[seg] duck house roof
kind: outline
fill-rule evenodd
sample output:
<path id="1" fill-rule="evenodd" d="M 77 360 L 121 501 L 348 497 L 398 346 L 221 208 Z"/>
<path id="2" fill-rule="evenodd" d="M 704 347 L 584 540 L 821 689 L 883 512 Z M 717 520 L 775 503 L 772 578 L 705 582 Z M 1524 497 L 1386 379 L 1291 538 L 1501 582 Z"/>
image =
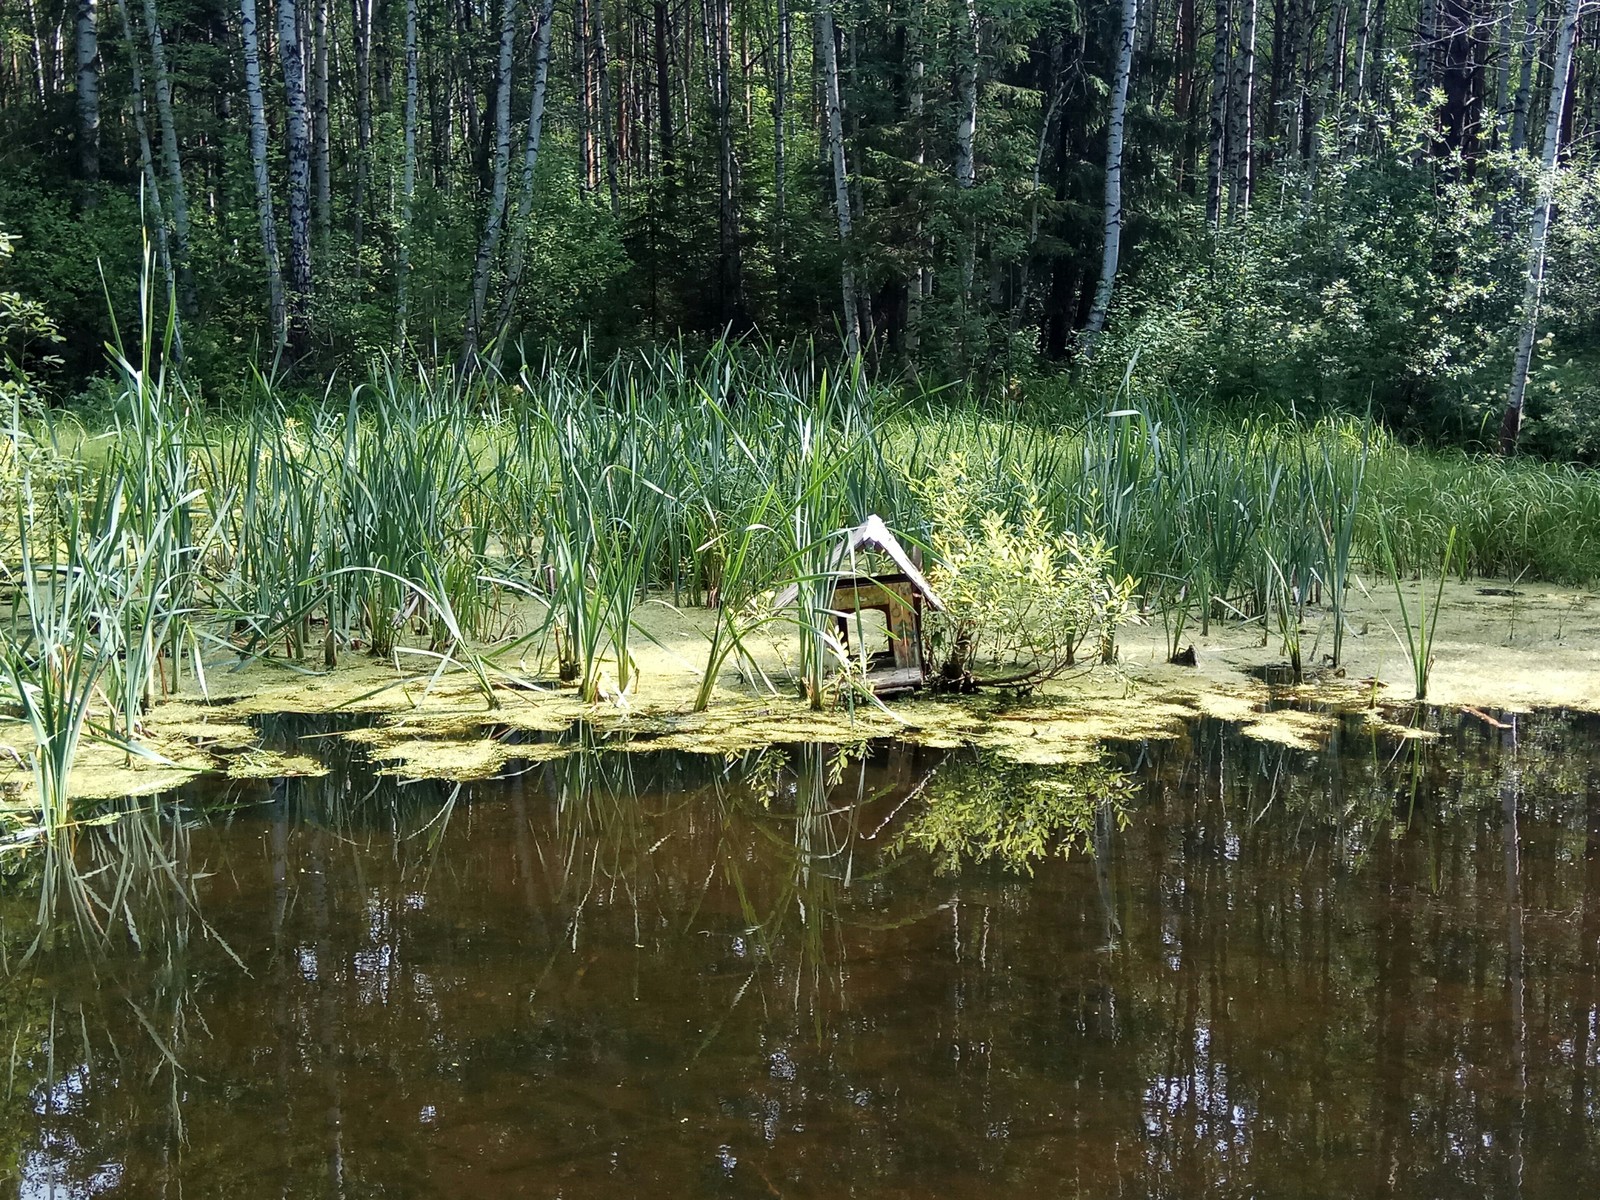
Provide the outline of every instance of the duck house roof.
<path id="1" fill-rule="evenodd" d="M 879 516 L 873 513 L 853 529 L 842 531 L 845 535 L 832 556 L 827 572 L 828 576 L 835 578 L 859 574 L 851 564 L 855 554 L 875 550 L 889 558 L 906 580 L 910 582 L 928 606 L 937 611 L 945 611 L 945 606 L 911 557 Z M 781 608 L 793 603 L 798 595 L 798 584 L 791 584 L 780 592 L 775 601 L 776 606 Z"/>

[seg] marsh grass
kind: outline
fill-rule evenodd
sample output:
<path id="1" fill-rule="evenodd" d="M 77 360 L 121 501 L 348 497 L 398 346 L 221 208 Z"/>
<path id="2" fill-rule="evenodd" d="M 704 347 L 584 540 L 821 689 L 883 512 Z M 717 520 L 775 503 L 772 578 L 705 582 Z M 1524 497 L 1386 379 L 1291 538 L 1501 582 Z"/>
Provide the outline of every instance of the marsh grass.
<path id="1" fill-rule="evenodd" d="M 867 378 L 857 363 L 830 370 L 810 353 L 718 345 L 694 355 L 678 347 L 607 361 L 577 352 L 529 364 L 515 373 L 435 371 L 380 361 L 368 377 L 300 398 L 261 376 L 246 409 L 210 410 L 167 369 L 160 349 L 114 350 L 120 399 L 106 428 L 79 436 L 71 454 L 45 453 L 57 431 L 16 418 L 0 478 L 6 489 L 5 569 L 20 592 L 6 632 L 7 687 L 41 748 L 41 788 L 64 806 L 71 752 L 87 727 L 136 743 L 144 706 L 189 678 L 268 656 L 297 671 L 318 671 L 356 651 L 415 666 L 424 681 L 463 671 L 492 705 L 508 659 L 574 684 L 585 701 L 626 700 L 636 689 L 641 605 L 662 601 L 714 610 L 695 707 L 704 707 L 729 661 L 766 690 L 746 643 L 754 630 L 787 626 L 795 651 L 795 686 L 811 705 L 859 700 L 861 663 L 837 635 L 828 578 L 843 531 L 875 512 L 911 542 L 932 545 L 934 516 L 915 484 L 954 461 L 966 463 L 976 506 L 1021 529 L 1034 509 L 1052 534 L 1103 540 L 1116 578 L 1131 577 L 1142 609 L 1165 622 L 1171 652 L 1193 624 L 1256 621 L 1308 669 L 1299 632 L 1309 604 L 1331 610 L 1330 664 L 1342 659 L 1345 597 L 1360 571 L 1412 575 L 1422 569 L 1583 583 L 1600 579 L 1600 478 L 1587 470 L 1408 449 L 1365 420 L 1200 417 L 1176 404 L 1123 405 L 1022 416 Z M 797 599 L 781 614 L 761 600 L 793 584 Z"/>
<path id="2" fill-rule="evenodd" d="M 1412 667 L 1415 701 L 1426 700 L 1433 661 L 1433 652 L 1444 586 L 1450 574 L 1456 534 L 1452 528 L 1447 540 L 1437 572 L 1431 608 L 1428 600 L 1427 581 L 1419 576 L 1415 606 L 1408 604 L 1401 571 L 1386 541 L 1385 550 L 1389 576 L 1397 598 L 1402 626 L 1396 633 Z"/>
<path id="3" fill-rule="evenodd" d="M 15 590 L 8 627 L 0 638 L 5 687 L 32 737 L 27 757 L 42 825 L 49 831 L 64 826 L 71 819 L 70 774 L 85 735 L 157 758 L 136 746 L 136 724 L 156 662 L 166 596 L 162 573 L 155 564 L 163 525 L 155 525 L 156 537 L 137 547 L 130 545 L 121 480 L 103 481 L 93 497 L 59 496 L 52 507 L 62 523 L 48 528 L 36 519 L 38 508 L 30 482 L 25 480 L 18 499 L 18 563 L 7 571 Z"/>

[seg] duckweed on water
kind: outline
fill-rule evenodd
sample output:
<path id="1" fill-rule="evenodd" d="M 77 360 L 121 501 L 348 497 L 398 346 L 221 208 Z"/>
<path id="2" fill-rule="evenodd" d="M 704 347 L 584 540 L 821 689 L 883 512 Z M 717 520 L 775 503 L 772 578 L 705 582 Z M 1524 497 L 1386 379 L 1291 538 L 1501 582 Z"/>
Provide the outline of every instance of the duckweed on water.
<path id="1" fill-rule="evenodd" d="M 1600 579 L 1600 480 L 1588 472 L 1410 451 L 1361 422 L 1207 421 L 1176 409 L 1023 416 L 949 406 L 814 361 L 718 347 L 700 358 L 673 352 L 605 364 L 576 356 L 512 377 L 383 371 L 349 392 L 302 404 L 264 390 L 246 415 L 214 414 L 149 362 L 123 363 L 124 392 L 112 428 L 71 448 L 57 429 L 13 420 L 6 462 L 9 702 L 23 711 L 65 664 L 104 663 L 105 678 L 36 729 L 9 728 L 16 759 L 47 786 L 14 781 L 64 814 L 74 797 L 136 789 L 201 769 L 264 770 L 240 721 L 270 711 L 367 711 L 383 718 L 375 750 L 404 772 L 491 773 L 515 754 L 489 744 L 502 730 L 560 731 L 581 718 L 621 738 L 736 750 L 800 736 L 837 740 L 885 734 L 988 745 L 1020 761 L 1084 760 L 1102 735 L 1165 728 L 1215 701 L 1261 704 L 1266 693 L 1242 673 L 1293 652 L 1317 689 L 1349 707 L 1375 703 L 1403 673 L 1399 617 L 1373 584 L 1386 544 L 1402 577 L 1439 563 L 1455 529 L 1429 694 L 1442 703 L 1595 705 L 1600 629 L 1592 596 L 1548 583 Z M 1096 540 L 1147 624 L 1115 630 L 1118 663 L 1043 686 L 1019 700 L 874 706 L 841 680 L 854 655 L 834 635 L 817 582 L 835 531 L 876 511 L 911 544 L 952 544 L 913 482 L 962 462 L 966 513 Z M 110 514 L 68 608 L 53 588 L 78 521 Z M 800 581 L 794 612 L 763 612 L 761 598 Z M 1481 596 L 1470 575 L 1508 574 L 1511 596 Z M 1192 642 L 1197 668 L 1164 665 Z"/>

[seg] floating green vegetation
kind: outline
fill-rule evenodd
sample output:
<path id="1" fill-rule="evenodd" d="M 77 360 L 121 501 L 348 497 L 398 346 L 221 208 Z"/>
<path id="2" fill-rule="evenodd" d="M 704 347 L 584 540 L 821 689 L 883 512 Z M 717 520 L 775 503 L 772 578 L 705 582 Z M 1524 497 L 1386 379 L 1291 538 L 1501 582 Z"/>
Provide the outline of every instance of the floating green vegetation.
<path id="1" fill-rule="evenodd" d="M 110 424 L 64 448 L 47 422 L 14 416 L 0 443 L 0 565 L 10 589 L 0 701 L 28 723 L 12 740 L 53 823 L 69 816 L 72 766 L 82 736 L 149 753 L 149 711 L 170 696 L 205 697 L 265 661 L 305 688 L 355 657 L 384 666 L 365 686 L 379 690 L 405 677 L 411 700 L 467 682 L 466 702 L 498 719 L 514 697 L 559 694 L 624 712 L 650 707 L 644 675 L 683 662 L 680 712 L 707 710 L 733 686 L 747 696 L 800 695 L 810 708 L 852 711 L 862 695 L 861 658 L 837 633 L 826 577 L 842 531 L 874 513 L 933 559 L 927 566 L 966 610 L 947 636 L 1046 676 L 1076 659 L 1111 658 L 1128 619 L 1160 617 L 1173 656 L 1189 628 L 1248 627 L 1306 665 L 1327 643 L 1301 649 L 1300 624 L 1309 604 L 1333 611 L 1332 665 L 1344 655 L 1345 599 L 1357 569 L 1431 570 L 1585 581 L 1600 578 L 1600 481 L 1593 473 L 1406 450 L 1366 422 L 1201 419 L 1174 407 L 1016 416 L 943 401 L 869 378 L 856 363 L 832 370 L 812 357 L 720 345 L 696 356 L 677 349 L 607 362 L 575 353 L 514 374 L 380 367 L 349 390 L 304 400 L 261 378 L 245 410 L 211 411 L 148 354 L 116 358 L 121 382 Z M 652 615 L 667 608 L 696 644 L 666 644 Z M 769 599 L 788 587 L 797 598 L 780 612 Z"/>
<path id="2" fill-rule="evenodd" d="M 1044 858 L 1094 850 L 1097 837 L 1126 822 L 1127 807 L 1135 782 L 1131 776 L 1102 761 L 1067 764 L 1050 768 L 1023 766 L 988 754 L 948 761 L 928 784 L 925 803 L 900 832 L 898 844 L 929 852 L 941 870 L 958 871 L 964 864 L 994 861 L 1011 870 L 1031 873 Z"/>

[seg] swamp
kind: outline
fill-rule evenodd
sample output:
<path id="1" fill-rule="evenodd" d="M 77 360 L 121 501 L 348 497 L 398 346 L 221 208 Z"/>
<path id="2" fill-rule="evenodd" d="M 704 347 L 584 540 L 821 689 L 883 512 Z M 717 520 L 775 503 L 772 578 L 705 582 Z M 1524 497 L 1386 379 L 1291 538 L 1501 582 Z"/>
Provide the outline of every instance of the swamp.
<path id="1" fill-rule="evenodd" d="M 925 0 L 573 0 L 17 0 L 0 15 L 0 1198 L 172 1197 L 1413 1197 L 1566 1200 L 1600 1191 L 1600 8 L 1589 1 Z"/>

